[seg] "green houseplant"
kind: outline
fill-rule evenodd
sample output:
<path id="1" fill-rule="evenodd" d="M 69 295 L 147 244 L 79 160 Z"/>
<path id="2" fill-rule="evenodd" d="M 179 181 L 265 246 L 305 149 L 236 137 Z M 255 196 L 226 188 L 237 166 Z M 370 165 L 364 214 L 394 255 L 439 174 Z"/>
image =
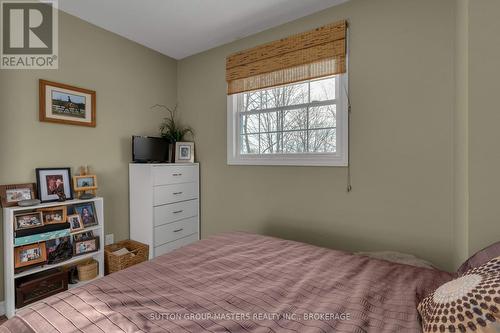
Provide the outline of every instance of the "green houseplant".
<path id="1" fill-rule="evenodd" d="M 168 114 L 163 120 L 159 128 L 161 137 L 165 139 L 169 142 L 169 159 L 172 164 L 175 160 L 176 148 L 176 143 L 184 141 L 186 135 L 190 134 L 192 137 L 194 134 L 192 128 L 188 126 L 184 126 L 180 124 L 177 118 L 177 104 L 172 109 L 164 105 L 157 104 L 153 106 L 152 105 L 151 109 L 158 107 L 159 108 L 167 110 Z"/>
<path id="2" fill-rule="evenodd" d="M 177 117 L 177 105 L 174 106 L 174 108 L 170 108 L 164 105 L 155 105 L 165 109 L 168 111 L 168 116 L 164 118 L 163 122 L 160 125 L 160 132 L 161 136 L 167 140 L 172 144 L 183 141 L 187 134 L 194 135 L 192 128 L 188 126 L 184 126 L 179 123 Z"/>

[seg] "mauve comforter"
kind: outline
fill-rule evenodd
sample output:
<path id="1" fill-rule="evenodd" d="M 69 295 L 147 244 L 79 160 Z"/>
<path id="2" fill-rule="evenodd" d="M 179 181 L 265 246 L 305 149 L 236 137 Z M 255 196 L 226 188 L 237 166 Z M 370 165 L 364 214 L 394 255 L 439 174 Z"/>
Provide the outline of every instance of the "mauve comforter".
<path id="1" fill-rule="evenodd" d="M 102 332 L 264 332 L 422 332 L 416 309 L 418 302 L 427 292 L 452 278 L 449 273 L 383 261 L 286 240 L 244 233 L 231 233 L 208 238 L 150 261 L 110 275 L 83 286 L 51 297 L 27 307 L 0 327 L 0 333 Z"/>

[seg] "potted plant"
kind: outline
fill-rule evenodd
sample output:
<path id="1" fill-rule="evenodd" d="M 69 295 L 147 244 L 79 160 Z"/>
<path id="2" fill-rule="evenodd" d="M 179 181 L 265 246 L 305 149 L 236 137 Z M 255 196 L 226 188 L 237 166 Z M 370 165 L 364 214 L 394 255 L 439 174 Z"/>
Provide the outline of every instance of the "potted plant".
<path id="1" fill-rule="evenodd" d="M 175 146 L 176 142 L 180 142 L 184 141 L 185 136 L 189 134 L 194 135 L 192 128 L 188 126 L 184 126 L 180 124 L 177 118 L 177 105 L 174 106 L 174 108 L 170 108 L 164 105 L 155 105 L 165 109 L 168 111 L 168 116 L 164 118 L 164 119 L 160 126 L 160 131 L 161 137 L 165 139 L 170 143 L 171 155 L 171 160 L 174 161 L 175 159 Z"/>

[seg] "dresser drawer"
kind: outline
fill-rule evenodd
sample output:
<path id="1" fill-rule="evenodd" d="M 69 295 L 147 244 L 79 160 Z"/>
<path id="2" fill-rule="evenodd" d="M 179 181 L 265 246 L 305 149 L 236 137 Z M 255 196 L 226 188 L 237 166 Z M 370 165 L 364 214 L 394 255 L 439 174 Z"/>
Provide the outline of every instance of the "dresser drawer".
<path id="1" fill-rule="evenodd" d="M 158 226 L 198 215 L 198 199 L 186 201 L 154 207 L 154 226 Z"/>
<path id="2" fill-rule="evenodd" d="M 153 167 L 152 173 L 153 177 L 153 186 L 182 183 L 191 182 L 197 182 L 197 174 L 198 168 L 192 165 L 186 166 L 176 166 L 171 165 L 167 166 L 157 166 Z"/>
<path id="3" fill-rule="evenodd" d="M 188 200 L 198 198 L 198 183 L 181 183 L 183 184 L 167 185 L 157 186 L 153 188 L 154 207 L 156 206 Z"/>
<path id="4" fill-rule="evenodd" d="M 198 233 L 198 217 L 193 217 L 187 219 L 178 221 L 171 223 L 159 226 L 154 228 L 154 246 L 157 246 L 185 237 L 194 233 Z"/>
<path id="5" fill-rule="evenodd" d="M 172 242 L 170 242 L 154 248 L 154 256 L 156 257 L 163 254 L 170 252 L 176 249 L 181 247 L 195 242 L 198 241 L 198 233 L 192 235 L 190 235 Z"/>

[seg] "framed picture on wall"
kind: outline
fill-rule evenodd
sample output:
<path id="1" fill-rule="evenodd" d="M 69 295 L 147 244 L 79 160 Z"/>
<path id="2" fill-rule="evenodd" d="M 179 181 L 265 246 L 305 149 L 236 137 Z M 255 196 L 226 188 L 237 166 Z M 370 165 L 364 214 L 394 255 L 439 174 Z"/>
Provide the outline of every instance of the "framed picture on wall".
<path id="1" fill-rule="evenodd" d="M 39 80 L 39 120 L 43 122 L 50 122 L 54 123 L 75 125 L 92 127 L 96 127 L 96 92 L 91 90 L 76 87 L 60 83 L 43 80 Z"/>
<path id="2" fill-rule="evenodd" d="M 61 200 L 61 198 L 68 199 L 72 199 L 71 173 L 69 168 L 37 168 L 36 173 L 38 193 L 39 199 L 43 202 L 49 202 Z"/>

